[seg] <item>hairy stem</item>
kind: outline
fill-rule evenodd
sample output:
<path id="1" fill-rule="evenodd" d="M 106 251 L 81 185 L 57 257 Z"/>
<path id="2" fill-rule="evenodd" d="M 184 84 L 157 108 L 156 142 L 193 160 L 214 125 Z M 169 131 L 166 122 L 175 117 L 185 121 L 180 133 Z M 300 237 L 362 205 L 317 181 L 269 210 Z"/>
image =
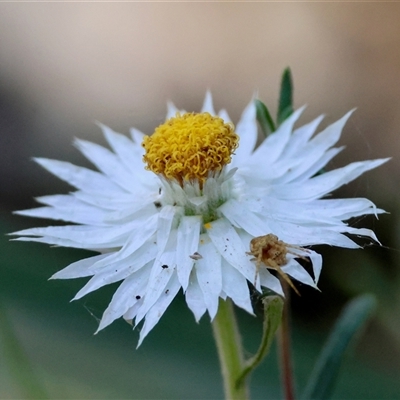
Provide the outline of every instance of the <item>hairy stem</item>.
<path id="1" fill-rule="evenodd" d="M 243 400 L 248 399 L 248 389 L 245 380 L 238 380 L 242 372 L 244 364 L 244 360 L 241 340 L 237 325 L 232 303 L 230 299 L 224 301 L 220 299 L 218 311 L 216 316 L 212 324 L 215 341 L 218 352 L 223 379 L 225 398 L 228 400 Z"/>

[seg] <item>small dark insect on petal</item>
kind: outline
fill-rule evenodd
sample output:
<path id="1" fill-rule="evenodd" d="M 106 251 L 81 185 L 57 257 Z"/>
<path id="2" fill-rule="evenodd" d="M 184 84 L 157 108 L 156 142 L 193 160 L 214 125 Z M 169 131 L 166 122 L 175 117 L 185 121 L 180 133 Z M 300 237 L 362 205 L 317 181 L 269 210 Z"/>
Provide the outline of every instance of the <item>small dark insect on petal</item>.
<path id="1" fill-rule="evenodd" d="M 141 296 L 140 295 L 136 295 L 135 299 L 136 298 L 138 300 L 142 299 L 141 298 Z"/>
<path id="2" fill-rule="evenodd" d="M 162 205 L 159 201 L 155 201 L 154 204 L 156 208 L 161 208 L 162 206 Z"/>
<path id="3" fill-rule="evenodd" d="M 162 265 L 163 270 L 164 269 L 167 269 L 168 267 L 168 265 L 164 265 L 166 264 Z"/>
<path id="4" fill-rule="evenodd" d="M 165 292 L 165 294 L 168 294 L 169 293 L 169 289 L 168 288 Z"/>
<path id="5" fill-rule="evenodd" d="M 188 256 L 194 260 L 199 260 L 203 258 L 202 255 L 197 252 L 193 253 L 192 255 Z"/>

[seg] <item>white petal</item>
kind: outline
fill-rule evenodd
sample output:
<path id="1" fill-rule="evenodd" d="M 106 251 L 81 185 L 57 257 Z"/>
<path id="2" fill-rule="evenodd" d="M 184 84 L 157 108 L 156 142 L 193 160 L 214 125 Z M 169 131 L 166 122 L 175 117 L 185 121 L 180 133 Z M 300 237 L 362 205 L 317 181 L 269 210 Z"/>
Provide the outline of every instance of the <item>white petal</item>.
<path id="1" fill-rule="evenodd" d="M 95 274 L 89 268 L 98 261 L 105 258 L 110 254 L 99 254 L 101 255 L 94 256 L 80 260 L 71 264 L 63 269 L 54 274 L 50 279 L 68 279 L 84 277 L 91 276 Z"/>
<path id="2" fill-rule="evenodd" d="M 59 208 L 45 207 L 41 207 L 32 209 L 15 211 L 14 214 L 25 216 L 58 220 L 83 224 L 98 225 L 102 225 L 102 221 L 106 213 L 100 210 L 96 209 L 90 210 L 90 212 L 82 212 L 84 208 L 88 209 L 90 208 L 83 205 L 78 207 L 61 209 Z"/>
<path id="3" fill-rule="evenodd" d="M 142 156 L 144 151 L 141 145 L 144 134 L 137 130 L 133 129 L 132 135 L 136 143 L 127 138 L 126 136 L 116 132 L 102 124 L 98 124 L 102 130 L 107 141 L 120 160 L 131 175 L 131 180 L 140 179 L 138 180 L 143 181 L 140 178 L 142 174 L 149 175 L 145 169 L 144 171 L 144 165 L 142 161 Z"/>
<path id="4" fill-rule="evenodd" d="M 145 322 L 141 330 L 138 345 L 139 347 L 145 337 L 149 332 L 158 322 L 169 305 L 175 297 L 178 292 L 180 288 L 180 285 L 176 274 L 174 274 L 171 279 L 168 283 L 163 293 L 156 302 L 146 315 Z"/>
<path id="5" fill-rule="evenodd" d="M 291 136 L 294 124 L 300 116 L 303 111 L 305 107 L 302 107 L 294 112 L 289 118 L 284 121 L 277 131 L 267 137 L 260 146 L 256 149 L 251 157 L 251 164 L 256 166 L 257 165 L 269 165 L 273 164 L 277 160 L 278 160 L 285 148 Z"/>
<path id="6" fill-rule="evenodd" d="M 205 235 L 201 235 L 205 238 L 200 241 L 200 245 L 198 251 L 200 255 L 204 255 L 202 258 L 196 261 L 195 268 L 198 282 L 203 294 L 205 303 L 209 312 L 211 320 L 215 317 L 218 309 L 219 294 L 222 289 L 221 257 L 221 255 Z"/>
<path id="7" fill-rule="evenodd" d="M 313 269 L 315 283 L 318 283 L 320 275 L 322 268 L 322 256 L 319 254 L 309 249 L 302 255 L 309 257 L 311 261 Z"/>
<path id="8" fill-rule="evenodd" d="M 355 179 L 365 172 L 381 165 L 390 159 L 378 159 L 376 160 L 359 162 L 355 162 L 343 167 L 323 174 L 315 177 L 305 182 L 280 185 L 274 186 L 272 194 L 277 197 L 283 199 L 292 199 L 297 201 L 308 200 L 312 200 L 321 197 L 346 184 Z"/>
<path id="9" fill-rule="evenodd" d="M 34 236 L 53 237 L 59 239 L 65 239 L 80 243 L 92 248 L 101 245 L 108 247 L 112 247 L 118 244 L 122 246 L 128 238 L 131 232 L 142 228 L 143 223 L 147 223 L 155 218 L 153 209 L 149 208 L 140 210 L 140 215 L 136 215 L 129 223 L 107 226 L 74 225 L 64 226 L 54 226 L 39 228 L 33 228 L 19 231 L 14 234 L 26 236 Z"/>
<path id="10" fill-rule="evenodd" d="M 145 134 L 139 130 L 135 128 L 131 128 L 130 131 L 131 136 L 135 144 L 139 145 L 138 148 L 141 149 L 140 155 L 142 156 L 144 154 L 144 150 L 141 144 L 143 141 Z M 135 162 L 137 162 L 136 160 Z"/>
<path id="11" fill-rule="evenodd" d="M 111 254 L 107 260 L 102 260 L 96 263 L 95 266 L 98 270 L 112 263 L 116 263 L 121 261 L 131 256 L 145 245 L 148 246 L 153 246 L 153 240 L 152 240 L 157 228 L 157 217 L 156 215 L 147 220 L 143 220 L 140 229 L 133 230 L 128 238 L 125 243 L 120 250 Z"/>
<path id="12" fill-rule="evenodd" d="M 155 186 L 152 191 L 138 189 L 135 194 L 130 193 L 120 194 L 106 193 L 95 195 L 78 190 L 70 194 L 70 196 L 79 200 L 84 204 L 90 206 L 94 206 L 98 209 L 103 209 L 109 211 L 114 211 L 123 209 L 132 208 L 132 205 L 140 207 L 149 203 L 156 199 L 153 193 L 158 191 L 158 186 Z M 53 205 L 57 207 L 62 207 L 62 205 Z M 41 197 L 37 199 L 40 201 Z M 110 217 L 106 218 L 110 220 Z"/>
<path id="13" fill-rule="evenodd" d="M 255 267 L 246 254 L 247 249 L 244 246 L 238 234 L 229 222 L 224 217 L 209 224 L 211 227 L 206 226 L 209 237 L 224 259 L 241 273 L 246 278 L 251 282 L 254 282 L 255 275 Z M 259 284 L 257 289 L 260 289 Z"/>
<path id="14" fill-rule="evenodd" d="M 224 216 L 235 226 L 243 229 L 249 233 L 253 236 L 261 236 L 267 234 L 271 232 L 265 219 L 263 220 L 258 216 L 254 213 L 250 211 L 246 206 L 233 199 L 230 199 L 222 205 L 219 209 Z"/>
<path id="15" fill-rule="evenodd" d="M 206 94 L 202 109 L 201 111 L 202 113 L 207 112 L 213 116 L 217 115 L 216 114 L 215 109 L 214 111 L 212 96 L 210 91 L 207 91 Z"/>
<path id="16" fill-rule="evenodd" d="M 143 268 L 128 277 L 124 280 L 116 291 L 108 307 L 104 312 L 96 333 L 103 329 L 115 320 L 125 314 L 135 304 L 141 300 L 148 281 L 150 266 L 147 268 Z"/>
<path id="17" fill-rule="evenodd" d="M 363 198 L 349 198 L 347 199 L 325 199 L 309 202 L 305 208 L 305 213 L 310 209 L 321 214 L 324 214 L 329 217 L 335 217 L 344 221 L 350 218 L 368 214 L 374 214 L 376 215 L 385 211 L 377 209 L 374 203 L 367 199 Z"/>
<path id="18" fill-rule="evenodd" d="M 284 294 L 279 279 L 277 278 L 268 271 L 268 269 L 261 266 L 259 271 L 259 275 L 260 281 L 262 287 L 266 287 L 272 290 L 276 293 L 284 297 Z"/>
<path id="19" fill-rule="evenodd" d="M 185 292 L 189 282 L 189 277 L 193 266 L 194 260 L 191 256 L 198 251 L 200 232 L 202 220 L 201 216 L 184 216 L 181 220 L 177 232 L 177 272 L 180 284 Z"/>
<path id="20" fill-rule="evenodd" d="M 41 158 L 34 158 L 35 161 L 54 175 L 79 189 L 94 193 L 102 193 L 105 191 L 124 193 L 122 188 L 121 188 L 105 176 L 97 172 L 81 167 L 76 166 L 70 163 L 66 162 Z"/>
<path id="21" fill-rule="evenodd" d="M 347 227 L 347 228 L 342 231 L 342 232 L 346 232 L 352 234 L 352 235 L 356 235 L 360 237 L 368 237 L 372 239 L 379 244 L 381 244 L 380 243 L 375 234 L 371 229 L 365 228 L 357 228 Z"/>
<path id="22" fill-rule="evenodd" d="M 154 262 L 149 279 L 149 281 L 143 303 L 139 310 L 135 321 L 136 325 L 142 320 L 150 309 L 157 301 L 162 294 L 173 274 L 176 274 L 176 247 L 177 233 L 176 230 L 169 235 L 168 242 L 163 253 L 157 256 L 157 258 Z"/>
<path id="23" fill-rule="evenodd" d="M 236 305 L 242 308 L 248 312 L 253 315 L 253 311 L 250 296 L 249 290 L 246 279 L 234 268 L 230 264 L 224 260 L 222 260 L 221 270 L 222 272 L 222 289 L 226 294 L 227 296 L 231 298 Z"/>
<path id="24" fill-rule="evenodd" d="M 135 303 L 124 313 L 123 318 L 132 325 L 133 325 L 133 319 L 136 317 L 137 313 L 143 302 L 143 298 L 141 298 Z"/>
<path id="25" fill-rule="evenodd" d="M 134 189 L 132 185 L 132 175 L 112 152 L 102 146 L 83 140 L 75 139 L 74 145 L 85 155 L 85 157 L 89 160 L 102 172 L 114 182 L 124 189 L 130 191 Z"/>
<path id="26" fill-rule="evenodd" d="M 172 102 L 168 101 L 167 104 L 167 111 L 166 120 L 170 119 L 171 118 L 176 116 L 176 112 L 177 114 L 179 111 L 179 110 Z"/>
<path id="27" fill-rule="evenodd" d="M 226 110 L 224 109 L 223 109 L 219 111 L 218 116 L 224 120 L 224 122 L 232 122 Z"/>
<path id="28" fill-rule="evenodd" d="M 199 285 L 196 274 L 191 274 L 189 281 L 189 284 L 185 293 L 186 302 L 189 308 L 193 313 L 197 323 L 200 319 L 206 311 L 207 309 L 205 302 L 204 295 Z"/>
<path id="29" fill-rule="evenodd" d="M 243 112 L 239 122 L 236 127 L 236 133 L 240 136 L 240 140 L 238 149 L 236 149 L 235 154 L 233 158 L 233 165 L 239 165 L 244 162 L 246 162 L 249 156 L 250 156 L 254 149 L 257 141 L 258 133 L 256 115 L 256 107 L 253 98 Z"/>
<path id="30" fill-rule="evenodd" d="M 359 248 L 360 246 L 346 236 L 337 231 L 338 227 L 332 227 L 310 226 L 310 227 L 301 225 L 293 224 L 270 220 L 269 225 L 272 232 L 282 240 L 287 243 L 295 245 L 304 246 L 322 244 L 347 248 Z M 340 228 L 344 231 L 343 227 Z"/>
<path id="31" fill-rule="evenodd" d="M 97 272 L 89 281 L 76 295 L 72 300 L 76 300 L 97 289 L 104 286 L 124 279 L 142 268 L 150 261 L 152 265 L 156 254 L 156 247 L 151 243 L 146 244 L 136 252 L 129 257 L 117 262 L 111 262 L 104 268 L 98 269 L 98 264 L 93 264 L 92 269 Z M 103 259 L 102 262 L 107 261 Z"/>
<path id="32" fill-rule="evenodd" d="M 294 181 L 301 182 L 312 177 L 322 170 L 331 159 L 332 159 L 344 149 L 344 146 L 339 148 L 334 148 L 327 151 L 320 157 L 316 152 L 315 155 L 317 157 L 311 157 L 307 158 L 297 167 L 292 168 L 283 178 L 278 180 L 277 183 L 289 182 Z"/>
<path id="33" fill-rule="evenodd" d="M 312 136 L 315 132 L 318 126 L 323 118 L 323 114 L 314 120 L 307 124 L 295 129 L 291 137 L 290 141 L 286 147 L 283 155 L 287 158 L 303 152 L 305 147 Z"/>
<path id="34" fill-rule="evenodd" d="M 321 152 L 326 150 L 335 144 L 336 144 L 340 137 L 343 129 L 347 121 L 351 115 L 354 111 L 354 109 L 347 113 L 340 119 L 327 127 L 322 131 L 315 136 L 309 144 L 314 148 L 318 148 Z"/>
<path id="35" fill-rule="evenodd" d="M 169 237 L 172 227 L 172 223 L 177 209 L 176 207 L 167 205 L 168 206 L 163 207 L 158 217 L 157 236 L 157 242 L 159 254 L 163 253 Z"/>
<path id="36" fill-rule="evenodd" d="M 290 260 L 290 262 L 286 265 L 282 267 L 281 266 L 282 271 L 289 275 L 298 281 L 302 283 L 310 286 L 314 288 L 318 289 L 315 283 L 311 277 L 305 270 L 301 265 L 294 260 Z"/>

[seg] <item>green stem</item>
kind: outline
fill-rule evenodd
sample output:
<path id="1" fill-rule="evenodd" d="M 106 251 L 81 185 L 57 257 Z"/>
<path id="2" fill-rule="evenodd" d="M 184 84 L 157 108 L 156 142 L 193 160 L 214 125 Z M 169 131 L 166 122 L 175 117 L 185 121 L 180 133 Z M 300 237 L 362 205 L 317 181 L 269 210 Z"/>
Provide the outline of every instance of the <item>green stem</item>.
<path id="1" fill-rule="evenodd" d="M 277 330 L 281 323 L 282 319 L 282 313 L 284 302 L 282 297 L 273 295 L 275 296 L 268 296 L 263 298 L 264 317 L 263 328 L 263 336 L 259 347 L 256 354 L 250 358 L 245 363 L 244 368 L 239 378 L 239 382 L 244 379 L 258 366 L 268 353 L 274 338 Z"/>
<path id="2" fill-rule="evenodd" d="M 224 301 L 220 299 L 218 311 L 216 316 L 212 324 L 214 336 L 218 352 L 222 373 L 224 385 L 225 398 L 231 400 L 241 400 L 248 399 L 248 389 L 245 380 L 237 382 L 242 372 L 244 364 L 244 359 L 240 336 L 237 325 L 232 303 L 230 299 Z"/>

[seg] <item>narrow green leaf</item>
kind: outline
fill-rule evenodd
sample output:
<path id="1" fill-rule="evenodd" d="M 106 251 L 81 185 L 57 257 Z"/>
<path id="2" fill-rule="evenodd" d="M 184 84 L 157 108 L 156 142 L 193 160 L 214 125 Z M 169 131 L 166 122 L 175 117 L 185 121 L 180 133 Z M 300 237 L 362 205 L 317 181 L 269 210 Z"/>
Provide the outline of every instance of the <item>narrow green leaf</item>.
<path id="1" fill-rule="evenodd" d="M 249 374 L 252 371 L 256 368 L 268 353 L 275 335 L 275 333 L 281 322 L 284 302 L 282 297 L 276 295 L 263 297 L 262 301 L 264 306 L 264 312 L 263 335 L 259 348 L 254 356 L 247 360 L 246 360 L 244 368 L 237 381 L 237 385 L 240 385 Z"/>
<path id="2" fill-rule="evenodd" d="M 262 131 L 265 136 L 267 136 L 276 130 L 276 127 L 274 122 L 270 114 L 268 109 L 264 103 L 257 99 L 255 100 L 256 110 L 256 115 Z"/>
<path id="3" fill-rule="evenodd" d="M 347 304 L 336 322 L 334 327 L 318 358 L 302 397 L 304 399 L 329 399 L 332 393 L 333 389 L 345 351 L 351 341 L 361 329 L 372 313 L 376 305 L 376 300 L 374 296 L 368 294 L 359 296 Z"/>
<path id="4" fill-rule="evenodd" d="M 37 376 L 24 350 L 19 342 L 3 307 L 0 307 L 0 344 L 3 348 L 4 357 L 2 361 L 13 376 L 24 399 L 48 399 L 47 394 Z"/>
<path id="5" fill-rule="evenodd" d="M 277 118 L 277 122 L 279 126 L 287 118 L 293 113 L 293 89 L 292 78 L 290 68 L 286 68 L 283 73 L 281 83 L 280 95 L 279 100 Z"/>

